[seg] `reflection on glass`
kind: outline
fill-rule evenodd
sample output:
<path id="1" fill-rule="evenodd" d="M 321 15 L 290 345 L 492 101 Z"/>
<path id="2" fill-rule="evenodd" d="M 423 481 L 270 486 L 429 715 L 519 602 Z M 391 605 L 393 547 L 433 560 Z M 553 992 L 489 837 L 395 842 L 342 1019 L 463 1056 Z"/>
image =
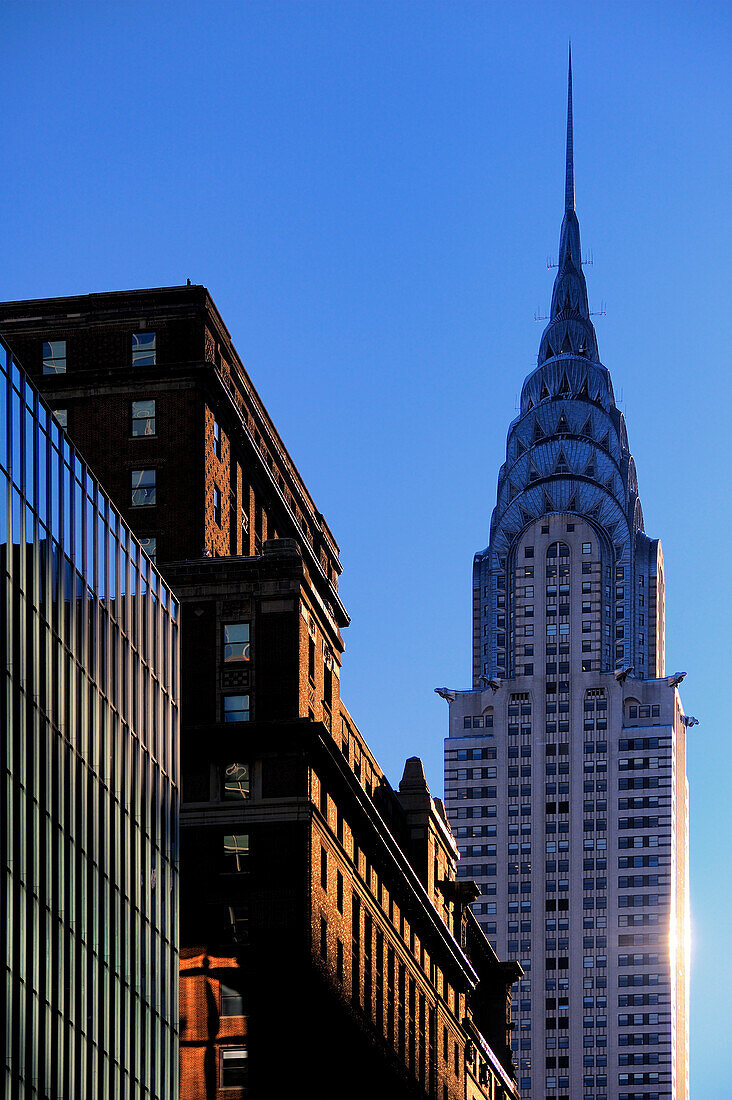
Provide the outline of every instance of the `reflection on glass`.
<path id="1" fill-rule="evenodd" d="M 249 798 L 250 792 L 250 776 L 248 764 L 232 763 L 227 766 L 224 773 L 223 795 L 225 799 L 236 800 Z"/>
<path id="2" fill-rule="evenodd" d="M 141 1094 L 172 1100 L 177 1096 L 177 947 L 170 933 L 177 925 L 177 741 L 178 609 L 175 601 L 65 436 L 63 409 L 52 415 L 0 342 L 0 410 L 9 411 L 7 432 L 0 433 L 0 601 L 5 611 L 5 768 L 3 836 L 10 850 L 7 926 L 8 956 L 14 962 L 7 981 L 14 1012 L 7 1014 L 7 1042 L 24 1057 L 10 1066 L 7 1094 L 21 1096 L 31 1080 L 38 1095 L 120 1096 L 135 1078 Z M 98 1007 L 100 993 L 118 1020 L 132 1021 L 156 1055 L 141 1058 L 139 1044 L 115 1045 L 115 1028 L 101 1026 Z M 58 374 L 65 344 L 58 340 L 44 345 L 44 356 Z M 67 1037 L 50 1058 L 48 1019 L 56 1020 L 52 1030 Z M 126 813 L 122 849 L 99 841 L 120 834 L 120 805 Z M 28 919 L 28 896 L 47 920 Z"/>
<path id="3" fill-rule="evenodd" d="M 229 695 L 224 697 L 224 721 L 234 723 L 248 721 L 249 717 L 249 695 Z"/>
<path id="4" fill-rule="evenodd" d="M 133 470 L 131 476 L 131 485 L 132 489 L 131 502 L 133 506 L 139 506 L 152 505 L 156 503 L 156 470 L 152 469 L 144 469 L 140 470 Z"/>
<path id="5" fill-rule="evenodd" d="M 147 555 L 152 561 L 155 561 L 156 555 L 156 537 L 139 538 L 140 545 Z"/>
<path id="6" fill-rule="evenodd" d="M 131 422 L 132 434 L 134 437 L 155 435 L 156 428 L 155 423 L 156 412 L 154 399 L 132 401 L 131 406 Z"/>
<path id="7" fill-rule="evenodd" d="M 155 365 L 156 359 L 156 336 L 155 332 L 146 332 L 142 333 L 135 333 L 132 337 L 132 366 L 144 366 Z"/>
<path id="8" fill-rule="evenodd" d="M 66 373 L 66 340 L 59 340 L 55 341 L 43 341 L 43 375 Z"/>
<path id="9" fill-rule="evenodd" d="M 249 834 L 224 835 L 224 864 L 227 871 L 235 873 L 240 873 L 246 870 L 247 859 L 249 852 Z"/>
<path id="10" fill-rule="evenodd" d="M 248 661 L 250 657 L 250 623 L 244 623 L 224 624 L 224 662 Z"/>

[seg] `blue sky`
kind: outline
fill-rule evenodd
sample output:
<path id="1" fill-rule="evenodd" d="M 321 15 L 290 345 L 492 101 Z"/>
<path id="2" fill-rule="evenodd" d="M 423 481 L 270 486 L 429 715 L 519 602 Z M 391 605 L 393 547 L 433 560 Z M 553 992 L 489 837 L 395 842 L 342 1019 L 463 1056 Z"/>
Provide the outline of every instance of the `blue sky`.
<path id="1" fill-rule="evenodd" d="M 405 755 L 422 755 L 433 791 L 440 793 L 446 710 L 432 688 L 470 684 L 471 556 L 486 545 L 498 471 L 521 383 L 533 365 L 552 285 L 546 257 L 556 253 L 561 215 L 566 47 L 571 36 L 574 51 L 576 191 L 584 247 L 595 255 L 587 277 L 592 308 L 608 310 L 596 320 L 600 351 L 628 420 L 648 533 L 663 540 L 667 572 L 668 669 L 686 669 L 685 708 L 702 721 L 690 734 L 693 929 L 692 1095 L 698 1100 L 728 1097 L 732 1089 L 731 1002 L 732 881 L 727 843 L 732 831 L 732 746 L 728 733 L 729 586 L 724 565 L 732 538 L 729 506 L 732 210 L 732 8 L 712 3 L 224 3 L 6 3 L 0 7 L 3 49 L 2 299 L 197 282 L 208 285 L 272 416 L 342 548 L 344 599 L 352 615 L 342 686 L 345 700 L 390 777 L 397 783 Z"/>

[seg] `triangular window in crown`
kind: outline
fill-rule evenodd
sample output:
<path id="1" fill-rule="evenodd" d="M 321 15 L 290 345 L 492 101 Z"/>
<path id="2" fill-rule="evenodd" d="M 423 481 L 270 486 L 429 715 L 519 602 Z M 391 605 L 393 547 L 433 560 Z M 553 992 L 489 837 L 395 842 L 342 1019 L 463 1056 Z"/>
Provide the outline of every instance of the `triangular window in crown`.
<path id="1" fill-rule="evenodd" d="M 614 487 L 614 479 L 612 474 L 604 481 L 604 487 L 612 492 Z"/>
<path id="2" fill-rule="evenodd" d="M 580 397 L 589 398 L 588 382 L 586 377 L 585 377 L 580 388 L 578 396 Z"/>
<path id="3" fill-rule="evenodd" d="M 544 358 L 545 362 L 553 357 L 554 353 L 550 345 L 547 342 Z"/>
<path id="4" fill-rule="evenodd" d="M 560 450 L 555 466 L 554 472 L 560 474 L 565 474 L 570 472 L 570 467 L 564 454 L 563 450 Z"/>
<path id="5" fill-rule="evenodd" d="M 527 450 L 526 446 L 521 439 L 517 437 L 516 444 L 516 450 L 517 456 L 522 455 Z"/>
<path id="6" fill-rule="evenodd" d="M 559 395 L 568 395 L 571 393 L 571 389 L 566 373 L 563 376 L 562 382 L 558 391 Z"/>
<path id="7" fill-rule="evenodd" d="M 576 512 L 578 511 L 577 507 L 576 498 L 573 494 L 565 509 L 570 512 Z"/>
<path id="8" fill-rule="evenodd" d="M 550 397 L 550 394 L 547 386 L 544 381 L 541 391 L 540 396 L 540 400 L 542 401 Z"/>
<path id="9" fill-rule="evenodd" d="M 589 415 L 581 431 L 581 435 L 590 438 L 594 438 L 592 419 Z"/>
<path id="10" fill-rule="evenodd" d="M 611 523 L 606 526 L 606 531 L 608 535 L 612 538 L 615 534 L 617 529 L 617 523 Z"/>
<path id="11" fill-rule="evenodd" d="M 596 468 L 594 462 L 591 457 L 583 471 L 584 476 L 594 479 L 596 478 Z"/>
<path id="12" fill-rule="evenodd" d="M 566 417 L 564 413 L 562 413 L 558 421 L 555 431 L 556 434 L 571 434 L 571 430 Z"/>
<path id="13" fill-rule="evenodd" d="M 561 351 L 563 354 L 572 352 L 571 342 L 568 335 L 566 333 L 561 347 Z"/>
<path id="14" fill-rule="evenodd" d="M 592 518 L 599 519 L 600 509 L 600 504 L 599 502 L 591 508 L 587 514 Z"/>
<path id="15" fill-rule="evenodd" d="M 532 409 L 534 407 L 534 403 L 531 397 L 529 395 L 527 405 L 527 411 Z"/>
<path id="16" fill-rule="evenodd" d="M 545 513 L 552 513 L 555 509 L 554 502 L 551 497 L 545 489 L 543 493 L 543 507 Z"/>
<path id="17" fill-rule="evenodd" d="M 541 476 L 540 472 L 532 461 L 530 465 L 529 473 L 528 478 L 530 484 L 538 480 Z"/>
<path id="18" fill-rule="evenodd" d="M 609 450 L 610 446 L 610 441 L 608 432 L 607 431 L 601 440 L 599 445 L 604 449 Z"/>
<path id="19" fill-rule="evenodd" d="M 545 434 L 538 421 L 535 422 L 533 436 L 534 442 L 544 438 Z"/>
<path id="20" fill-rule="evenodd" d="M 523 524 L 525 525 L 532 521 L 534 517 L 522 506 L 520 508 L 520 512 Z"/>

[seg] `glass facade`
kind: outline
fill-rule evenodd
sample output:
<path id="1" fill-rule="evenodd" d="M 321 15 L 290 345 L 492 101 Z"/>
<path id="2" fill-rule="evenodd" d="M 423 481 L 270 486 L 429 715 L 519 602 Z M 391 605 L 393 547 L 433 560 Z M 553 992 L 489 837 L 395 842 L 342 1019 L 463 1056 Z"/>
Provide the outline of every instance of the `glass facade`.
<path id="1" fill-rule="evenodd" d="M 5 1094 L 18 1097 L 177 1098 L 178 993 L 178 604 L 27 378 L 0 341 L 0 514 L 2 701 L 3 863 L 3 914 L 5 921 Z"/>

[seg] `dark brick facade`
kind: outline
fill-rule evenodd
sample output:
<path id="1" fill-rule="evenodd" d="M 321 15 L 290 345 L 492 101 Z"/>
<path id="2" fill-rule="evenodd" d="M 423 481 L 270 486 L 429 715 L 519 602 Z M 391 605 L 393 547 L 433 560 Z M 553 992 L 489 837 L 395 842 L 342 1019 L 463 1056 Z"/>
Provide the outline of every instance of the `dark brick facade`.
<path id="1" fill-rule="evenodd" d="M 0 328 L 55 410 L 67 410 L 68 431 L 139 536 L 156 539 L 157 563 L 180 600 L 182 649 L 181 721 L 181 1100 L 314 1094 L 323 1097 L 435 1097 L 439 1100 L 500 1100 L 516 1096 L 509 1041 L 510 989 L 519 968 L 499 962 L 470 911 L 471 884 L 456 880 L 457 850 L 440 802 L 431 798 L 419 760 L 408 761 L 399 792 L 392 790 L 340 699 L 341 630 L 349 620 L 338 596 L 339 550 L 266 413 L 205 287 L 163 289 L 0 305 Z M 131 402 L 155 399 L 155 433 L 132 434 Z M 155 503 L 132 505 L 132 470 L 155 471 Z M 43 341 L 65 341 L 66 373 L 42 374 Z M 132 335 L 155 332 L 155 363 L 132 366 Z M 225 629 L 248 628 L 248 648 L 233 655 L 225 651 Z"/>

